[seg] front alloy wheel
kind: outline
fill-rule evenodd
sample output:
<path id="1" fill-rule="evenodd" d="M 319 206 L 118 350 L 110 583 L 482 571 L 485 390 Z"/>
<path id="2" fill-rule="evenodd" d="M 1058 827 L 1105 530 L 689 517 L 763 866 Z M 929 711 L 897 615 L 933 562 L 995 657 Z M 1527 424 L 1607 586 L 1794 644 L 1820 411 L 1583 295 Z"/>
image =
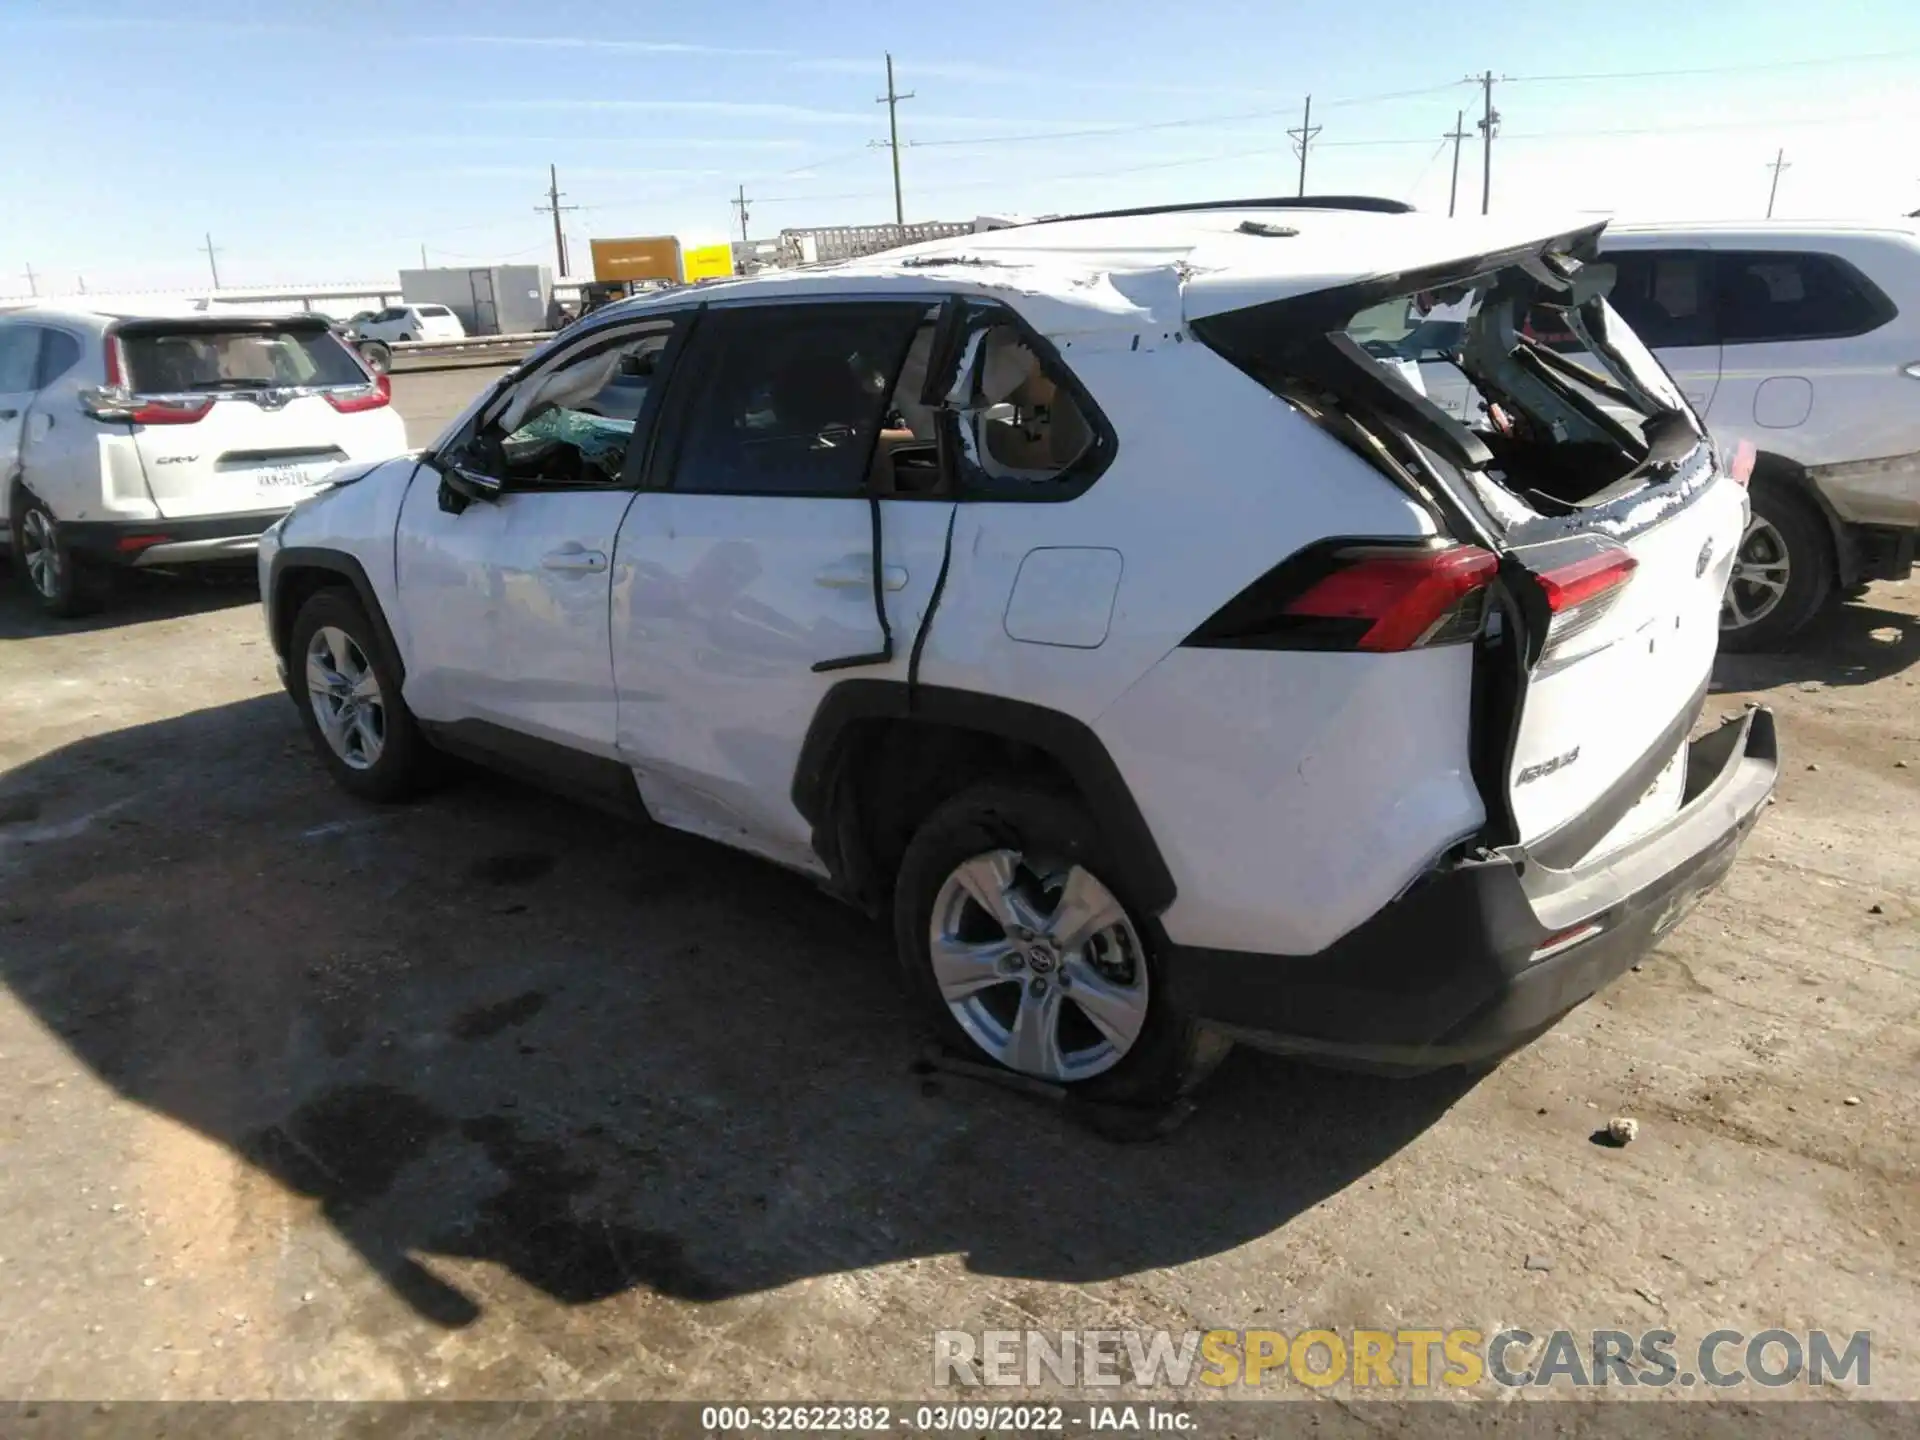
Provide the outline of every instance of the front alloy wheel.
<path id="1" fill-rule="evenodd" d="M 988 1056 L 1015 1071 L 1056 1082 L 1082 1081 L 1107 1071 L 1124 1059 L 1139 1037 L 1148 1013 L 1149 981 L 1141 940 L 1120 902 L 1083 866 L 1035 861 L 1016 849 L 998 849 L 965 860 L 950 873 L 935 899 L 929 937 L 929 954 L 936 984 L 955 1022 Z"/>
<path id="2" fill-rule="evenodd" d="M 323 626 L 313 632 L 306 651 L 306 683 L 309 702 L 323 738 L 340 761 L 353 770 L 365 771 L 377 764 L 385 747 L 387 727 L 385 703 L 377 674 L 363 650 L 345 631 L 335 626 Z"/>

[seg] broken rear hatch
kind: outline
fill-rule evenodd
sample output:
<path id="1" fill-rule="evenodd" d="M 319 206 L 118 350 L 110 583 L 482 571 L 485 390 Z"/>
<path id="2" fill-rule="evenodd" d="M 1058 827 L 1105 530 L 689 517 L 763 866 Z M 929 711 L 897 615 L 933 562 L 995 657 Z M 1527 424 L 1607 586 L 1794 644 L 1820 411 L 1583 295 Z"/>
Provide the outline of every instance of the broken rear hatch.
<path id="1" fill-rule="evenodd" d="M 1353 217 L 1351 252 L 1394 268 L 1336 284 L 1232 262 L 1243 246 L 1219 246 L 1227 262 L 1213 268 L 1203 246 L 1187 288 L 1187 315 L 1197 336 L 1320 424 L 1430 509 L 1456 541 L 1493 551 L 1501 566 L 1477 663 L 1476 772 L 1489 805 L 1488 843 L 1521 843 L 1540 861 L 1560 867 L 1624 844 L 1678 811 L 1684 787 L 1684 743 L 1702 705 L 1717 644 L 1721 596 L 1746 513 L 1745 492 L 1725 476 L 1702 426 L 1662 368 L 1605 299 L 1613 271 L 1594 259 L 1600 223 L 1523 236 L 1508 227 L 1452 227 L 1419 216 Z M 1454 366 L 1474 412 L 1456 418 L 1428 396 L 1437 363 Z M 1427 263 L 1476 232 L 1498 246 Z M 1534 337 L 1546 321 L 1574 341 L 1551 346 Z"/>

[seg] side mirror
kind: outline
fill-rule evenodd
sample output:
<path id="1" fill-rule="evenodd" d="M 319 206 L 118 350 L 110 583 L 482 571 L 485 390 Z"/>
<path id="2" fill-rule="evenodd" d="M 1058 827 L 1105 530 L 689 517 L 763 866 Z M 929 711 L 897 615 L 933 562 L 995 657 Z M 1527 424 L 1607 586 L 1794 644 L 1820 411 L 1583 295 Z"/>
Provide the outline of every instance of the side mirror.
<path id="1" fill-rule="evenodd" d="M 457 464 L 448 464 L 443 468 L 439 495 L 440 507 L 449 513 L 460 514 L 472 502 L 497 503 L 504 489 L 503 480 Z"/>

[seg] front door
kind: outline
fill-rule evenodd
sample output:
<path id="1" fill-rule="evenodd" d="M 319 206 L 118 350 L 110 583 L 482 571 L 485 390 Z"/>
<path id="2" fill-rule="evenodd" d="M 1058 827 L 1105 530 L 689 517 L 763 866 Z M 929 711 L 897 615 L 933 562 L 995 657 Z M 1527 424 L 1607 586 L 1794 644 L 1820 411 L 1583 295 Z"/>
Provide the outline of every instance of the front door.
<path id="1" fill-rule="evenodd" d="M 652 474 L 620 533 L 613 621 L 614 668 L 620 696 L 618 740 L 655 819 L 802 866 L 813 866 L 809 827 L 788 798 L 801 746 L 822 696 L 843 678 L 905 678 L 909 652 L 941 564 L 951 501 L 876 497 L 899 492 L 908 452 L 931 437 L 912 434 L 894 390 L 910 345 L 931 339 L 931 313 L 919 303 L 832 303 L 714 306 L 703 314 L 683 363 Z M 875 510 L 879 513 L 879 598 L 893 635 L 889 656 L 876 610 Z"/>
<path id="2" fill-rule="evenodd" d="M 0 520 L 7 518 L 13 479 L 21 468 L 26 415 L 35 395 L 35 377 L 39 354 L 40 328 L 22 323 L 0 321 Z"/>
<path id="3" fill-rule="evenodd" d="M 671 340 L 675 321 L 660 319 L 593 336 L 550 360 L 491 402 L 443 457 L 423 463 L 404 501 L 397 538 L 396 569 L 409 653 L 406 700 L 422 719 L 441 723 L 478 722 L 607 757 L 615 756 L 615 707 L 609 623 L 617 535 L 634 497 L 627 464 L 630 450 L 646 416 L 644 407 L 621 416 L 598 413 L 597 403 L 615 374 L 645 368 Z M 446 478 L 458 466 L 499 480 L 496 499 L 467 499 Z"/>

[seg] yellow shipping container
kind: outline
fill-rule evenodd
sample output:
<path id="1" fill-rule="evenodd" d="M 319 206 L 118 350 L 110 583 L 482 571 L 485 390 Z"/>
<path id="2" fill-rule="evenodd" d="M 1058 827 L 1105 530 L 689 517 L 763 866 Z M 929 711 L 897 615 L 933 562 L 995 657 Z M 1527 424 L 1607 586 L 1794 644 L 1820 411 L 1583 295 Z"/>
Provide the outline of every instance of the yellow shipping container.
<path id="1" fill-rule="evenodd" d="M 592 239 L 590 245 L 595 279 L 599 281 L 675 281 L 681 279 L 681 250 L 677 238 L 669 236 Z"/>
<path id="2" fill-rule="evenodd" d="M 732 247 L 730 242 L 687 249 L 683 252 L 684 278 L 687 283 L 708 279 L 728 277 L 734 273 Z"/>

